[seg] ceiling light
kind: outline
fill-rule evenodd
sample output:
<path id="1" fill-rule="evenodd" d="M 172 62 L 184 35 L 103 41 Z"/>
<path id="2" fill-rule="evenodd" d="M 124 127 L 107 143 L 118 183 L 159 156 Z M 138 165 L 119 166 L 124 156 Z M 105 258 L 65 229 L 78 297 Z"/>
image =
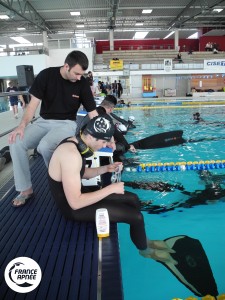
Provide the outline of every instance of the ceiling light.
<path id="1" fill-rule="evenodd" d="M 142 10 L 142 14 L 147 14 L 152 13 L 152 9 L 148 9 L 146 10 Z"/>
<path id="2" fill-rule="evenodd" d="M 213 9 L 213 12 L 221 13 L 220 12 L 224 10 L 222 9 Z"/>
<path id="3" fill-rule="evenodd" d="M 0 15 L 0 19 L 3 19 L 1 20 L 6 19 L 4 20 L 9 19 L 9 16 L 7 15 Z"/>
<path id="4" fill-rule="evenodd" d="M 23 27 L 19 27 L 16 29 L 22 31 L 20 30 L 25 30 L 27 29 Z"/>
<path id="5" fill-rule="evenodd" d="M 86 34 L 84 33 L 75 33 L 74 35 L 77 37 L 86 37 Z"/>
<path id="6" fill-rule="evenodd" d="M 169 37 L 173 34 L 174 34 L 175 31 L 170 32 L 166 37 L 162 38 L 164 39 L 167 39 Z"/>
<path id="7" fill-rule="evenodd" d="M 143 26 L 143 23 L 136 23 L 135 26 Z"/>
<path id="8" fill-rule="evenodd" d="M 29 41 L 22 37 L 10 37 L 10 38 L 19 43 L 24 44 L 30 44 L 30 41 Z"/>
<path id="9" fill-rule="evenodd" d="M 69 13 L 73 16 L 79 16 L 80 14 L 80 12 L 78 11 L 73 11 L 75 12 L 71 12 Z"/>
<path id="10" fill-rule="evenodd" d="M 78 25 L 75 25 L 79 28 L 83 28 L 85 26 L 82 24 Z"/>
<path id="11" fill-rule="evenodd" d="M 148 33 L 149 32 L 136 32 L 133 38 L 134 39 L 144 39 Z"/>

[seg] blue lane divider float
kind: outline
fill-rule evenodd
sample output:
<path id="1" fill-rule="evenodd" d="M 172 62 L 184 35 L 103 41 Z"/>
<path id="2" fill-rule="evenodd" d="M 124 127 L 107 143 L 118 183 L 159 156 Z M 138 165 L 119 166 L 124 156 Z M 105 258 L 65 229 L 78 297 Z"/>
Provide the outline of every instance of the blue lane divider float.
<path id="1" fill-rule="evenodd" d="M 128 168 L 130 167 L 125 168 L 126 171 L 131 172 L 146 172 L 146 173 L 150 172 L 154 172 L 175 171 L 179 171 L 200 170 L 205 170 L 220 169 L 225 168 L 225 160 L 211 160 L 209 161 L 199 161 L 190 162 L 192 161 L 186 162 L 182 162 L 154 163 L 144 163 L 135 168 Z"/>

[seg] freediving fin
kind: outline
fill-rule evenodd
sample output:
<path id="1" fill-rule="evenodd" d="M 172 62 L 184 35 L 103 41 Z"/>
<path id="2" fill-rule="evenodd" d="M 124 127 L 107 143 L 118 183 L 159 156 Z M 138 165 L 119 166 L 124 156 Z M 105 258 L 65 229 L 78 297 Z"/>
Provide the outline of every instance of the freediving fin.
<path id="1" fill-rule="evenodd" d="M 172 253 L 170 254 L 173 259 L 179 263 L 175 265 L 170 262 L 165 262 L 157 261 L 161 263 L 173 273 L 182 284 L 183 284 L 197 296 L 203 296 L 210 295 L 214 297 L 218 295 L 218 292 L 216 283 L 206 254 L 199 240 L 188 237 L 189 236 L 175 236 L 164 240 L 168 247 L 174 250 L 177 253 Z"/>
<path id="2" fill-rule="evenodd" d="M 182 138 L 183 132 L 182 130 L 175 130 L 177 131 L 173 131 L 161 133 L 153 135 L 150 136 L 137 141 L 132 142 L 129 144 L 131 144 L 137 149 L 148 149 L 161 148 L 168 147 L 172 146 L 179 145 L 185 142 L 186 141 Z"/>
<path id="3" fill-rule="evenodd" d="M 118 121 L 124 125 L 127 126 L 129 125 L 128 121 L 125 120 L 121 118 L 115 114 L 114 113 L 110 113 L 111 116 Z"/>

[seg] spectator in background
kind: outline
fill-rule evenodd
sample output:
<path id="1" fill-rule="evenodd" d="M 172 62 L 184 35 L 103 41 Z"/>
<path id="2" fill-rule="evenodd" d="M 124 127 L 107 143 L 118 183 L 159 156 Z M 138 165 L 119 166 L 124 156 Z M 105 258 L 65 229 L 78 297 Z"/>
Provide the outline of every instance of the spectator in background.
<path id="1" fill-rule="evenodd" d="M 105 87 L 107 94 L 107 95 L 111 95 L 112 93 L 111 87 L 110 83 L 106 82 Z"/>
<path id="2" fill-rule="evenodd" d="M 93 79 L 93 75 L 91 71 L 89 71 L 87 76 L 86 79 L 87 80 L 89 84 L 93 94 L 94 94 L 94 90 Z"/>
<path id="3" fill-rule="evenodd" d="M 190 47 L 188 54 L 188 55 L 192 55 L 193 51 Z"/>
<path id="4" fill-rule="evenodd" d="M 101 83 L 99 80 L 98 83 L 95 87 L 94 90 L 94 96 L 100 96 L 101 92 L 102 93 L 101 87 Z"/>
<path id="5" fill-rule="evenodd" d="M 17 119 L 18 117 L 18 104 L 19 98 L 22 103 L 22 107 L 24 108 L 25 107 L 25 103 L 22 96 L 18 95 L 12 95 L 8 96 L 8 98 L 10 102 L 10 104 L 12 108 L 14 117 Z M 15 86 L 14 86 L 12 81 L 9 82 L 9 86 L 6 91 L 7 92 L 12 93 L 14 92 L 18 92 L 18 88 Z"/>
<path id="6" fill-rule="evenodd" d="M 118 98 L 120 99 L 120 98 L 123 93 L 123 89 L 120 79 L 117 85 Z"/>
<path id="7" fill-rule="evenodd" d="M 207 43 L 205 47 L 205 51 L 212 51 L 213 49 L 212 50 L 213 45 L 212 42 L 207 42 Z"/>
<path id="8" fill-rule="evenodd" d="M 182 60 L 182 56 L 180 51 L 177 55 L 177 59 L 179 63 L 180 63 L 184 62 Z"/>
<path id="9" fill-rule="evenodd" d="M 104 82 L 100 82 L 100 88 L 103 94 L 107 95 L 107 92 Z"/>
<path id="10" fill-rule="evenodd" d="M 112 91 L 114 96 L 117 97 L 118 96 L 117 85 L 117 81 L 115 80 L 113 84 L 112 82 Z"/>
<path id="11" fill-rule="evenodd" d="M 212 45 L 212 50 L 214 54 L 217 54 L 219 52 L 218 49 L 218 47 L 219 49 L 218 44 L 214 43 Z"/>

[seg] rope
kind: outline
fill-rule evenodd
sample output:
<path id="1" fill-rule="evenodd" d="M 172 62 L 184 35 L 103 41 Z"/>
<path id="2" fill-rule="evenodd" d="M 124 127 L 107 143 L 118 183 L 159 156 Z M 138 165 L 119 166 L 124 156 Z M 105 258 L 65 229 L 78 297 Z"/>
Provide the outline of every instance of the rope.
<path id="1" fill-rule="evenodd" d="M 191 162 L 193 161 L 183 162 L 175 162 L 155 163 L 146 163 L 141 164 L 136 168 L 128 168 L 130 167 L 125 168 L 126 171 L 131 172 L 140 172 L 145 171 L 146 173 L 151 172 L 155 172 L 174 171 L 178 171 L 201 170 L 220 169 L 225 168 L 225 160 L 209 160 L 205 161 L 197 161 Z"/>

